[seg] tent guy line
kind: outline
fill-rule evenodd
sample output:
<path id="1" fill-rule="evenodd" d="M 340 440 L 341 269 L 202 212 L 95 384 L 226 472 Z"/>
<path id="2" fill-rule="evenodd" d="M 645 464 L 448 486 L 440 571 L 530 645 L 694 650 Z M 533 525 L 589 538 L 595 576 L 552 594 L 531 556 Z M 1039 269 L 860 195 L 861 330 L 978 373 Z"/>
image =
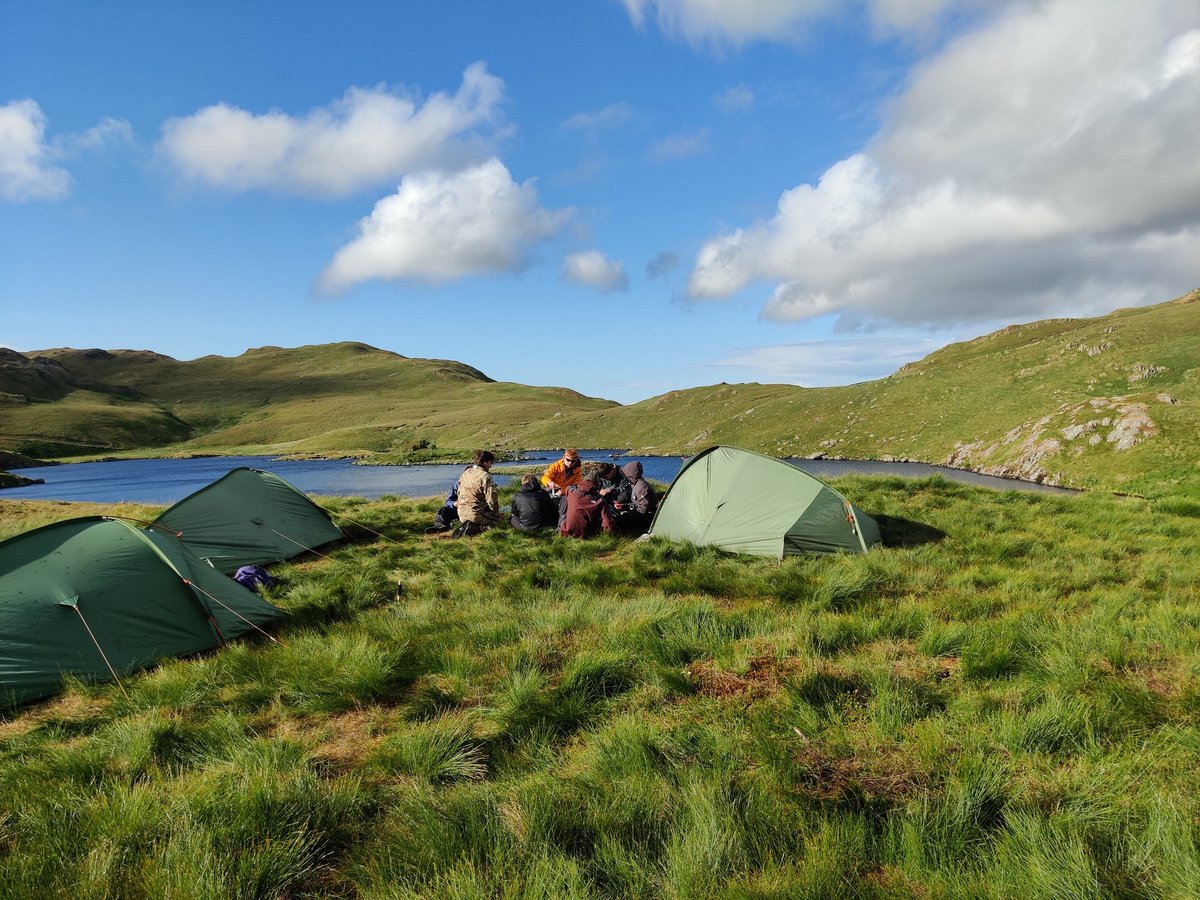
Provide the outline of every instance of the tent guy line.
<path id="1" fill-rule="evenodd" d="M 224 608 L 236 617 L 241 620 L 273 642 L 285 647 L 286 644 L 272 635 L 202 588 L 185 578 L 182 583 L 198 591 L 206 597 Z M 214 619 L 213 624 L 219 634 L 222 634 Z"/>
<path id="2" fill-rule="evenodd" d="M 78 605 L 79 597 L 74 597 L 70 603 L 61 600 L 59 605 L 67 605 L 74 609 L 118 687 L 128 701 L 130 698 L 107 655 L 104 651 Z"/>

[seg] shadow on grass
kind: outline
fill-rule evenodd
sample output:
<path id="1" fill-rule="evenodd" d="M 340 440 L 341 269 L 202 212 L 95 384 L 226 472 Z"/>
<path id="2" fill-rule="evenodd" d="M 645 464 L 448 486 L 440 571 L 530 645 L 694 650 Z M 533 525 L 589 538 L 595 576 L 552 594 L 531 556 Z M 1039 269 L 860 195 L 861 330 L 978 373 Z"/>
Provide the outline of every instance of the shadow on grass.
<path id="1" fill-rule="evenodd" d="M 939 542 L 946 538 L 946 533 L 932 526 L 899 517 L 884 515 L 872 515 L 880 529 L 883 546 L 904 548 Z"/>

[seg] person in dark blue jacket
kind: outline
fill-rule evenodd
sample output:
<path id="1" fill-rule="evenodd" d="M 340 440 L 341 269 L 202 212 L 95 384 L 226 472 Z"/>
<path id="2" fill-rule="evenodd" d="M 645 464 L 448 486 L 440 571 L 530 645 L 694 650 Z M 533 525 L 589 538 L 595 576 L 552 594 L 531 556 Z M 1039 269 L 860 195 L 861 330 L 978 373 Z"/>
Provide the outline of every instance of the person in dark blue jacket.
<path id="1" fill-rule="evenodd" d="M 425 534 L 432 534 L 451 530 L 459 520 L 457 509 L 458 491 L 458 483 L 456 480 L 451 488 L 443 505 L 435 515 L 434 524 L 425 530 Z"/>

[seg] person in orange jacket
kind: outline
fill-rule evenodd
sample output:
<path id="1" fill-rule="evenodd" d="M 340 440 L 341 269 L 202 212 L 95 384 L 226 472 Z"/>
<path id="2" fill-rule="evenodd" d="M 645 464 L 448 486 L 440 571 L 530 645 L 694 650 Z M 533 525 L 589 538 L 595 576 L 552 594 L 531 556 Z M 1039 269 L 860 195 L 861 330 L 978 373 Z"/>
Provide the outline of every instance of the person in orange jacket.
<path id="1" fill-rule="evenodd" d="M 582 469 L 577 450 L 572 448 L 565 450 L 563 457 L 550 465 L 541 476 L 541 481 L 552 497 L 558 498 L 569 487 L 579 482 L 582 478 Z"/>

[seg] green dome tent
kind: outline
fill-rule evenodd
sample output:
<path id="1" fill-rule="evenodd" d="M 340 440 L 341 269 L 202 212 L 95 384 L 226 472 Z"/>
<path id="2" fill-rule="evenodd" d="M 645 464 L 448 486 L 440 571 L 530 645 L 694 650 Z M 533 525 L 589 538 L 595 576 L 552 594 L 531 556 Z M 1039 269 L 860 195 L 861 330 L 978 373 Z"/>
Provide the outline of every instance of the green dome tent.
<path id="1" fill-rule="evenodd" d="M 0 542 L 0 706 L 33 699 L 58 691 L 65 675 L 104 680 L 144 668 L 163 658 L 210 649 L 284 615 L 281 611 L 187 552 L 176 537 L 112 519 L 89 517 L 54 523 Z"/>
<path id="2" fill-rule="evenodd" d="M 287 559 L 342 538 L 342 533 L 326 513 L 302 492 L 274 473 L 240 466 L 161 513 L 155 523 L 178 533 L 182 542 L 197 557 L 207 560 L 220 571 L 230 575 L 242 566 Z"/>
<path id="3" fill-rule="evenodd" d="M 651 536 L 721 547 L 730 551 L 778 558 L 803 552 L 844 552 L 864 553 L 881 539 L 877 523 L 823 481 L 781 460 L 738 448 L 719 446 L 705 449 L 688 461 L 673 481 L 654 518 L 649 532 Z"/>

